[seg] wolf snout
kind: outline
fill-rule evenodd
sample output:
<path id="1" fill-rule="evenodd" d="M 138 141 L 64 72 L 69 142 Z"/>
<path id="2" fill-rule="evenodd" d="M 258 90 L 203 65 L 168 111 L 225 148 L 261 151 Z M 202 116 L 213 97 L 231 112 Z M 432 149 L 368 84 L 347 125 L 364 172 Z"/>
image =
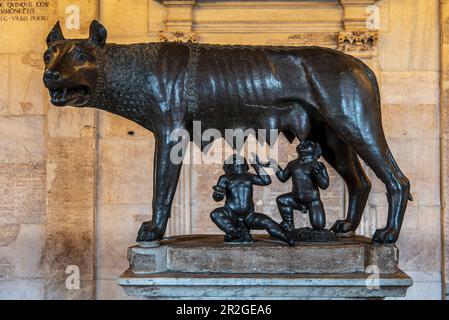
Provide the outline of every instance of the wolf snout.
<path id="1" fill-rule="evenodd" d="M 61 75 L 58 71 L 48 70 L 44 72 L 44 81 L 45 85 L 49 85 L 55 82 L 61 80 Z"/>

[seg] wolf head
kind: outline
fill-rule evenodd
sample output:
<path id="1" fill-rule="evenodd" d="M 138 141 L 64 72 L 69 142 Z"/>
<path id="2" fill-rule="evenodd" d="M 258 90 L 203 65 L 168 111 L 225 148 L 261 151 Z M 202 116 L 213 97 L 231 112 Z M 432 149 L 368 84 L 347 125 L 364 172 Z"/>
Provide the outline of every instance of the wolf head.
<path id="1" fill-rule="evenodd" d="M 52 104 L 56 106 L 74 106 L 81 107 L 87 105 L 95 90 L 98 84 L 99 77 L 98 64 L 98 51 L 105 46 L 107 35 L 106 29 L 98 22 L 94 20 L 90 26 L 90 33 L 88 39 L 65 39 L 58 21 L 50 32 L 47 38 L 47 44 L 48 48 L 44 55 L 45 70 L 43 80 L 46 87 L 49 91 Z"/>

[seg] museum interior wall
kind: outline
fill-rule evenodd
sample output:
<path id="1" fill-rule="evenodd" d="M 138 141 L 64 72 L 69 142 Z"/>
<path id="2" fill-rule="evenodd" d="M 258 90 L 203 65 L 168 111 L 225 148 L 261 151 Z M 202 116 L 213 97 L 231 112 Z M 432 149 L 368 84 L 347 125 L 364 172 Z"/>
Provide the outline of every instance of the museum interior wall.
<path id="1" fill-rule="evenodd" d="M 317 45 L 335 48 L 360 58 L 374 70 L 380 82 L 383 122 L 388 141 L 399 165 L 411 181 L 414 201 L 409 203 L 403 229 L 397 245 L 400 250 L 400 268 L 413 278 L 414 284 L 406 297 L 440 299 L 445 296 L 445 270 L 448 266 L 444 236 L 449 217 L 442 204 L 447 193 L 445 181 L 445 161 L 449 121 L 441 111 L 448 101 L 444 93 L 440 104 L 440 72 L 443 89 L 448 73 L 445 49 L 449 42 L 444 21 L 449 15 L 449 4 L 445 1 L 429 0 L 205 1 L 101 0 L 41 1 L 49 6 L 39 7 L 25 19 L 14 19 L 6 13 L 0 13 L 0 166 L 0 298 L 89 299 L 126 298 L 115 279 L 127 268 L 126 249 L 135 242 L 136 233 L 142 222 L 151 218 L 153 156 L 154 142 L 152 134 L 132 122 L 104 112 L 87 109 L 57 108 L 50 105 L 48 95 L 42 84 L 42 55 L 46 48 L 45 39 L 55 20 L 65 21 L 73 11 L 70 7 L 75 1 L 80 10 L 80 28 L 71 30 L 62 24 L 65 37 L 87 37 L 90 20 L 98 18 L 108 30 L 108 42 L 123 43 L 158 41 L 190 41 L 225 44 Z M 222 171 L 222 164 L 201 165 L 184 165 L 168 229 L 169 234 L 219 233 L 208 216 L 215 205 L 211 197 L 211 188 Z M 368 170 L 373 186 L 365 214 L 357 233 L 369 236 L 386 222 L 387 204 L 384 185 Z M 346 197 L 344 183 L 331 171 L 331 186 L 323 195 L 329 225 L 345 215 Z M 274 182 L 271 186 L 256 190 L 256 208 L 278 220 L 275 198 L 289 189 L 290 185 Z M 67 288 L 66 281 L 72 266 L 79 268 L 81 288 Z M 279 143 L 281 164 L 294 155 L 294 145 Z M 369 19 L 379 23 L 377 28 L 366 28 Z M 306 218 L 298 216 L 297 225 L 306 225 Z M 440 20 L 442 27 L 440 47 Z"/>

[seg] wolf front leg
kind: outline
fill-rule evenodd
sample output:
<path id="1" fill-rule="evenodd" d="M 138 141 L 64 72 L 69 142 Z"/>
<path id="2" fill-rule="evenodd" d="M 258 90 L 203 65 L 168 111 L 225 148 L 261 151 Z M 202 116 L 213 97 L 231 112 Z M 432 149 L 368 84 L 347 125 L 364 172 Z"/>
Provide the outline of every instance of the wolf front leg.
<path id="1" fill-rule="evenodd" d="M 137 242 L 147 242 L 159 240 L 163 238 L 171 211 L 172 203 L 177 186 L 182 163 L 182 158 L 180 159 L 178 153 L 176 159 L 172 159 L 172 148 L 179 142 L 171 140 L 171 134 L 172 130 L 165 130 L 165 132 L 155 134 L 156 143 L 154 160 L 153 197 L 152 209 L 153 208 L 152 220 L 143 223 L 138 233 Z"/>

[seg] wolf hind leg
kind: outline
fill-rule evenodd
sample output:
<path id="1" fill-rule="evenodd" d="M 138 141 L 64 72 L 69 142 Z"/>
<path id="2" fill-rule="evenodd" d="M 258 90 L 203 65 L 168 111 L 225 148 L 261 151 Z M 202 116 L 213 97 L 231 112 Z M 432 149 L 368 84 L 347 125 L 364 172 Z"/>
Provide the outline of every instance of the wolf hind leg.
<path id="1" fill-rule="evenodd" d="M 379 179 L 385 184 L 387 192 L 387 198 L 389 206 L 388 211 L 388 219 L 386 227 L 376 231 L 373 237 L 373 241 L 379 243 L 394 243 L 397 241 L 402 224 L 408 200 L 410 199 L 410 182 L 399 168 L 389 148 L 379 120 L 372 120 L 372 123 L 353 123 L 341 124 L 335 129 L 338 135 L 344 139 L 364 162 L 371 168 Z"/>
<path id="2" fill-rule="evenodd" d="M 331 230 L 340 235 L 352 235 L 359 226 L 371 189 L 371 183 L 364 170 L 354 150 L 344 141 L 337 136 L 334 132 L 329 129 L 325 129 L 321 135 L 316 137 L 321 146 L 324 158 L 337 172 L 343 179 L 347 187 L 348 195 L 348 204 L 347 215 L 344 220 L 337 220 L 331 228 Z"/>

